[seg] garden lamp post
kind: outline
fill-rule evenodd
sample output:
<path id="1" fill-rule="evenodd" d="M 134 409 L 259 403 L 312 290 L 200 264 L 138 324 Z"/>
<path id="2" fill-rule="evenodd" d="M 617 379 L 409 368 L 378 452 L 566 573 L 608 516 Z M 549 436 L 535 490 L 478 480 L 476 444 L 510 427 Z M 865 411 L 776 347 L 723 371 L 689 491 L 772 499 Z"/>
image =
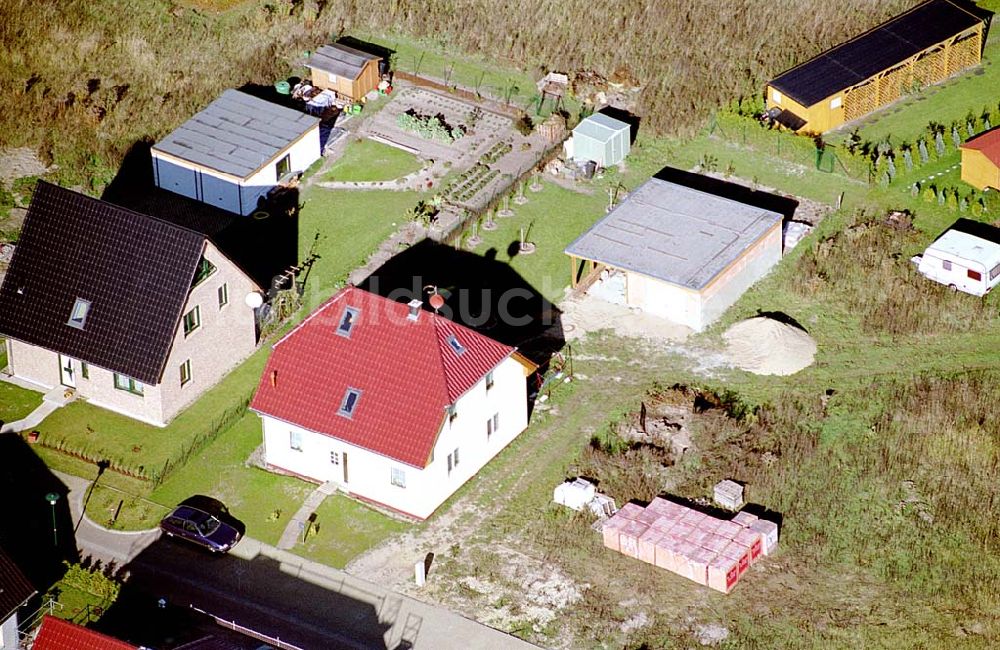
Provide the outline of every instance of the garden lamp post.
<path id="1" fill-rule="evenodd" d="M 56 509 L 55 507 L 60 497 L 59 493 L 51 492 L 45 495 L 46 501 L 50 504 L 52 512 L 53 538 L 54 546 L 58 546 L 57 530 Z"/>

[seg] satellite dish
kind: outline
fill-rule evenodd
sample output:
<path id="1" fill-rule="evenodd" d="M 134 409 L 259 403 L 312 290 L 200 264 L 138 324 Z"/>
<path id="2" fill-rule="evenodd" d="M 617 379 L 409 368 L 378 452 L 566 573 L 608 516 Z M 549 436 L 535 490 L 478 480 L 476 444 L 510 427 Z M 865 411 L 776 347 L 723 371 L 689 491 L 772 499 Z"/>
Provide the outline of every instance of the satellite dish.
<path id="1" fill-rule="evenodd" d="M 264 301 L 263 297 L 260 293 L 256 292 L 251 292 L 246 295 L 245 300 L 246 305 L 251 308 L 254 309 L 258 308 L 262 306 Z"/>
<path id="2" fill-rule="evenodd" d="M 444 297 L 440 294 L 435 292 L 430 296 L 429 301 L 430 306 L 438 312 L 444 305 L 445 301 Z"/>

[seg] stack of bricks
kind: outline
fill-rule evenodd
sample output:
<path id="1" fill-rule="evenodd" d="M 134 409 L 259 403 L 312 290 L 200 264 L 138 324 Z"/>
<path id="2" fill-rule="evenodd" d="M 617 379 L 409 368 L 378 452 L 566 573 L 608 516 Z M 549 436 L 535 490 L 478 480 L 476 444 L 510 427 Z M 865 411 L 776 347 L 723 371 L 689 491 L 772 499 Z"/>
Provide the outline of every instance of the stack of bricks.
<path id="1" fill-rule="evenodd" d="M 626 555 L 674 572 L 698 583 L 728 594 L 747 570 L 759 557 L 773 553 L 778 541 L 778 525 L 742 511 L 731 520 L 722 520 L 662 498 L 656 498 L 645 508 L 633 503 L 626 504 L 612 517 L 605 522 L 602 532 L 605 546 Z"/>

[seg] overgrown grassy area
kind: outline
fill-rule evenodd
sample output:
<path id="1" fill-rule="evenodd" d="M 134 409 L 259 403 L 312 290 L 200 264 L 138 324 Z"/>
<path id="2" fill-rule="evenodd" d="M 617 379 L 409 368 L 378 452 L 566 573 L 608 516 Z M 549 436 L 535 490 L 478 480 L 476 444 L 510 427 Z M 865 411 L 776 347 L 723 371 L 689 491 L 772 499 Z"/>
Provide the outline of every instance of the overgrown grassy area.
<path id="1" fill-rule="evenodd" d="M 42 403 L 42 393 L 28 390 L 7 382 L 0 381 L 0 422 L 11 422 L 22 419 L 29 414 Z"/>
<path id="2" fill-rule="evenodd" d="M 764 79 L 876 23 L 909 4 L 903 0 L 850 0 L 835 5 L 813 0 L 770 6 L 746 0 L 685 1 L 667 4 L 658 12 L 624 11 L 614 3 L 571 1 L 554 13 L 538 0 L 505 12 L 485 3 L 456 12 L 450 2 L 435 0 L 415 8 L 366 0 L 352 4 L 195 0 L 187 3 L 66 0 L 58 3 L 31 4 L 16 0 L 1 0 L 0 39 L 7 64 L 0 69 L 0 87 L 10 102 L 0 119 L 0 139 L 5 145 L 37 147 L 44 160 L 58 165 L 53 178 L 65 185 L 83 185 L 98 191 L 113 177 L 126 152 L 139 140 L 160 138 L 218 95 L 220 77 L 233 88 L 248 83 L 268 85 L 283 77 L 303 74 L 304 53 L 337 36 L 355 34 L 398 50 L 397 65 L 451 78 L 473 87 L 485 83 L 530 103 L 535 94 L 534 81 L 545 70 L 592 71 L 616 81 L 642 85 L 638 108 L 648 125 L 665 130 L 689 130 L 714 108 L 736 95 L 757 95 Z M 607 16 L 616 15 L 616 32 L 629 35 L 607 48 Z M 802 24 L 810 25 L 808 40 L 800 37 Z M 375 36 L 388 31 L 410 36 Z"/>
<path id="3" fill-rule="evenodd" d="M 349 144 L 343 156 L 330 167 L 325 180 L 350 182 L 355 181 L 386 181 L 401 178 L 422 168 L 421 161 L 414 155 L 398 148 L 368 139 L 354 139 Z"/>
<path id="4" fill-rule="evenodd" d="M 384 515 L 356 501 L 336 493 L 326 498 L 316 511 L 316 518 L 304 543 L 300 540 L 293 552 L 330 566 L 342 568 L 353 558 L 391 535 L 404 531 L 412 525 Z"/>

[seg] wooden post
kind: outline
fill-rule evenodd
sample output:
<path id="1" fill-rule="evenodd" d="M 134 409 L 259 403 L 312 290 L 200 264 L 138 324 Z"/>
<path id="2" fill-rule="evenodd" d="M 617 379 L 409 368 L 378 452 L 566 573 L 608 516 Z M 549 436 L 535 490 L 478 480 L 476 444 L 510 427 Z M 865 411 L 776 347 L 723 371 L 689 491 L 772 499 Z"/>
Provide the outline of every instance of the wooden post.
<path id="1" fill-rule="evenodd" d="M 577 259 L 573 256 L 569 256 L 571 268 L 571 287 L 576 289 L 577 283 Z"/>

